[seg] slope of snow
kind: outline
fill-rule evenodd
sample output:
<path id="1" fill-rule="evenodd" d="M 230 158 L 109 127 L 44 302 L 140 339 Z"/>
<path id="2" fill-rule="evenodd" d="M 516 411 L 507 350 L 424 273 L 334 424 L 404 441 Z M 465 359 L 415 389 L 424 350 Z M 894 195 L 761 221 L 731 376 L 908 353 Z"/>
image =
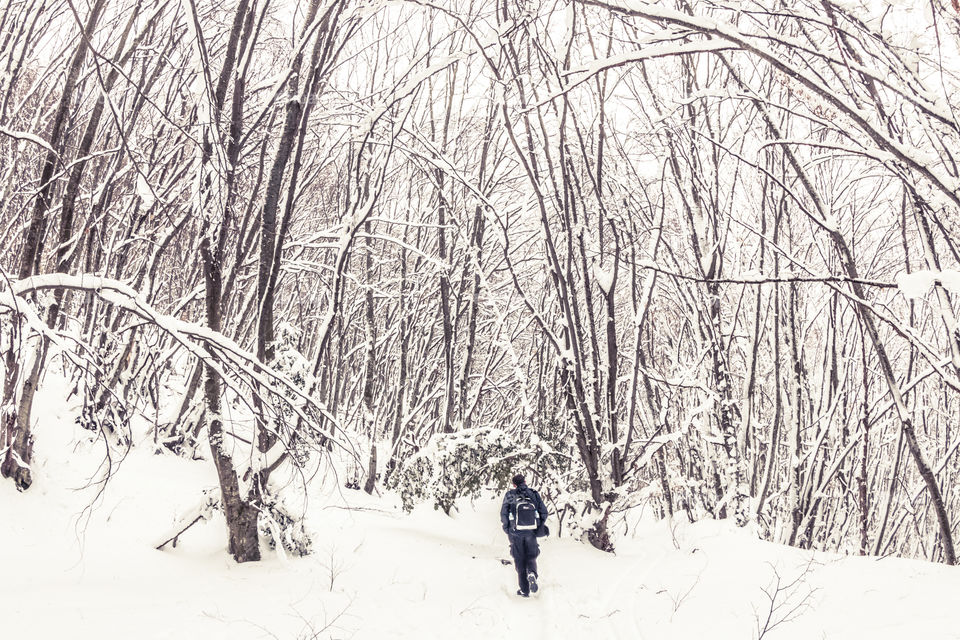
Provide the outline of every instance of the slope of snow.
<path id="1" fill-rule="evenodd" d="M 266 550 L 264 562 L 237 566 L 226 554 L 223 518 L 197 525 L 184 534 L 175 550 L 154 551 L 155 540 L 216 481 L 211 463 L 153 454 L 146 441 L 133 449 L 93 509 L 87 509 L 98 488 L 81 489 L 102 460 L 103 446 L 72 422 L 76 409 L 61 402 L 65 389 L 53 382 L 41 391 L 42 420 L 37 429 L 35 484 L 28 493 L 18 494 L 8 480 L 0 484 L 0 621 L 4 638 L 120 638 L 370 638 L 759 638 L 767 616 L 774 625 L 763 638 L 960 638 L 960 614 L 954 604 L 960 589 L 960 570 L 899 559 L 850 558 L 810 553 L 759 541 L 723 522 L 666 525 L 639 514 L 613 557 L 566 538 L 548 538 L 542 543 L 540 592 L 528 600 L 517 598 L 514 568 L 499 561 L 510 556 L 498 520 L 498 496 L 462 503 L 453 518 L 423 506 L 407 516 L 393 496 L 373 497 L 338 487 L 334 479 L 311 486 L 307 523 L 314 534 L 314 555 L 284 560 Z"/>

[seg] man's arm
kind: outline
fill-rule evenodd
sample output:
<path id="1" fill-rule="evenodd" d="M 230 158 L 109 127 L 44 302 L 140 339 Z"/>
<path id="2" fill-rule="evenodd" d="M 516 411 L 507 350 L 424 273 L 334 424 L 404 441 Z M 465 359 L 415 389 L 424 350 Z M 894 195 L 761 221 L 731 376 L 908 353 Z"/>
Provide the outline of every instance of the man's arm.
<path id="1" fill-rule="evenodd" d="M 545 523 L 548 516 L 548 512 L 544 502 L 541 497 L 539 493 L 535 491 L 534 494 L 537 500 L 535 501 L 541 523 Z"/>
<path id="2" fill-rule="evenodd" d="M 508 491 L 504 496 L 500 512 L 500 516 L 503 530 L 506 532 L 509 530 L 509 500 L 510 492 Z"/>

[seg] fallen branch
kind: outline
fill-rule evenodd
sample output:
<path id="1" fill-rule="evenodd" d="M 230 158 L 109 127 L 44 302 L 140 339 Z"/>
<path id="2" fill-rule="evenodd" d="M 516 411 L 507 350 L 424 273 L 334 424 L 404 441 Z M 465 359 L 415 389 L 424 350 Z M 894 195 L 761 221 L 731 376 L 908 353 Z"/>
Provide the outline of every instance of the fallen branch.
<path id="1" fill-rule="evenodd" d="M 163 541 L 156 545 L 154 549 L 161 550 L 170 542 L 175 549 L 179 537 L 190 528 L 198 522 L 208 520 L 221 505 L 221 492 L 219 488 L 204 490 L 204 495 L 197 505 L 177 520 L 171 529 L 172 533 L 164 534 Z"/>

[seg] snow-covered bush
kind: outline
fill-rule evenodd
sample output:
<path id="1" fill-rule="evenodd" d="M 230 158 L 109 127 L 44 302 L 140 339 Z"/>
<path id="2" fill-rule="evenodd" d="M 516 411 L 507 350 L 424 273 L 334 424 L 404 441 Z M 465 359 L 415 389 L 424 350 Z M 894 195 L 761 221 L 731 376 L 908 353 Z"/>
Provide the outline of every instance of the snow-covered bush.
<path id="1" fill-rule="evenodd" d="M 312 425 L 303 424 L 299 430 L 295 429 L 297 418 L 288 401 L 297 401 L 293 391 L 287 389 L 284 393 L 287 401 L 277 396 L 273 398 L 275 421 L 272 428 L 279 432 L 284 433 L 290 458 L 295 465 L 302 466 L 307 465 L 314 443 L 323 436 Z M 311 377 L 311 364 L 298 349 L 302 335 L 302 331 L 288 322 L 281 322 L 277 324 L 275 341 L 276 355 L 271 367 L 301 390 L 305 390 Z"/>
<path id="2" fill-rule="evenodd" d="M 289 555 L 306 556 L 312 552 L 313 542 L 304 526 L 303 519 L 295 514 L 295 511 L 286 504 L 282 496 L 265 494 L 258 519 L 258 532 L 262 540 L 266 542 L 270 549 L 276 549 L 279 542 L 284 553 Z"/>
<path id="3" fill-rule="evenodd" d="M 388 481 L 388 487 L 399 490 L 405 510 L 411 510 L 415 504 L 433 499 L 434 507 L 449 513 L 459 497 L 477 497 L 481 489 L 490 482 L 502 487 L 508 482 L 517 462 L 524 453 L 511 436 L 502 430 L 486 427 L 481 427 L 448 434 L 442 433 L 435 434 L 419 452 L 407 459 Z"/>
<path id="4" fill-rule="evenodd" d="M 275 359 L 272 365 L 275 370 L 285 376 L 288 380 L 301 389 L 306 388 L 307 382 L 311 377 L 311 365 L 309 360 L 298 350 L 302 335 L 302 330 L 287 322 L 279 322 L 275 331 L 275 344 L 276 350 Z M 288 396 L 292 396 L 292 392 L 288 392 Z"/>
<path id="5" fill-rule="evenodd" d="M 406 511 L 421 502 L 432 501 L 435 507 L 449 513 L 459 497 L 477 498 L 484 486 L 504 490 L 509 486 L 511 477 L 516 473 L 524 473 L 532 486 L 537 486 L 545 498 L 567 491 L 572 465 L 572 457 L 562 451 L 559 442 L 551 442 L 558 433 L 550 429 L 527 430 L 514 434 L 493 427 L 480 427 L 448 434 L 436 433 L 416 454 L 408 458 L 387 480 L 388 487 L 399 491 Z"/>
<path id="6" fill-rule="evenodd" d="M 573 465 L 575 454 L 572 435 L 566 432 L 563 424 L 560 420 L 554 419 L 537 426 L 535 432 L 528 433 L 524 439 L 524 445 L 527 450 L 526 460 L 533 477 L 541 488 L 539 492 L 553 494 L 570 491 L 574 486 L 586 488 L 586 482 L 581 478 L 580 465 Z"/>

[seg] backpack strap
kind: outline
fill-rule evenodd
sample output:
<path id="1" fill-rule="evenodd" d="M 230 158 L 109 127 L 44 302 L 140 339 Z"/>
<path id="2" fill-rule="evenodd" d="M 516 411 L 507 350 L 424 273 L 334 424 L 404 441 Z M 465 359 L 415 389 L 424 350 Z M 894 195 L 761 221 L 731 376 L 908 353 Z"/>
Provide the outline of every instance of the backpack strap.
<path id="1" fill-rule="evenodd" d="M 523 496 L 522 491 L 528 488 L 525 486 L 523 487 L 518 487 L 508 492 L 509 513 L 509 517 L 511 524 L 511 528 L 515 530 L 517 514 L 517 506 L 520 500 Z"/>

